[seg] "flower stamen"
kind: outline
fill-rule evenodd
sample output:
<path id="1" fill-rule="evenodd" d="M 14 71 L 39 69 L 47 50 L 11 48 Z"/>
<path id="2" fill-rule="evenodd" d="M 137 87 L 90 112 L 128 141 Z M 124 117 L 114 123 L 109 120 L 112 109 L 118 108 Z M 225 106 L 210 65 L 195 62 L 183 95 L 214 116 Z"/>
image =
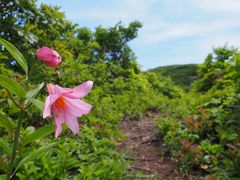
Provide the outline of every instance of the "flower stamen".
<path id="1" fill-rule="evenodd" d="M 60 108 L 58 109 L 64 108 L 66 103 L 65 102 L 64 97 L 60 96 L 62 97 L 60 97 L 56 100 L 54 104 L 56 108 Z"/>

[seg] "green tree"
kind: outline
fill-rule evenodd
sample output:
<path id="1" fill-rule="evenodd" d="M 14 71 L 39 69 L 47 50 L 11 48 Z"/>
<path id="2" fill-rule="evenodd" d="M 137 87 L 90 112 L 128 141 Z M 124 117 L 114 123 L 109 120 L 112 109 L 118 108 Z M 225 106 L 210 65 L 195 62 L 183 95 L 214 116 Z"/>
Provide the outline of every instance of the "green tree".
<path id="1" fill-rule="evenodd" d="M 224 86 L 233 85 L 236 83 L 239 76 L 237 71 L 237 67 L 239 54 L 240 52 L 236 48 L 224 46 L 219 48 L 214 48 L 212 53 L 211 53 L 206 57 L 205 61 L 200 67 L 198 70 L 198 75 L 197 80 L 195 83 L 196 90 L 201 92 L 205 92 L 213 88 L 222 89 L 223 89 Z"/>

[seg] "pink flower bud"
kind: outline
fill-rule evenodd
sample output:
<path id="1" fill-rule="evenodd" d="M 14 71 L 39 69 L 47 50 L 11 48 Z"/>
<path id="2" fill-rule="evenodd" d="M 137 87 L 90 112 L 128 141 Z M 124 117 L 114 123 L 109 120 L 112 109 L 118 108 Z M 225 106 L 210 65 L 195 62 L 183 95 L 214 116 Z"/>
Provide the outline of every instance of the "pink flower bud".
<path id="1" fill-rule="evenodd" d="M 58 66 L 61 62 L 61 58 L 59 54 L 55 51 L 45 46 L 44 46 L 41 48 L 37 49 L 36 54 L 36 55 L 41 61 L 47 65 L 52 68 L 57 68 Z"/>

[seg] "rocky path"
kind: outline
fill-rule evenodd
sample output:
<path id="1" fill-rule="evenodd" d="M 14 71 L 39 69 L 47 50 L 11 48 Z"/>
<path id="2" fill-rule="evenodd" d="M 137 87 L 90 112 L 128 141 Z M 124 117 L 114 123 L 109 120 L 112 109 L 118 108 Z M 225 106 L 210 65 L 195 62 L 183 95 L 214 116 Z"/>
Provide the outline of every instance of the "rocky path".
<path id="1" fill-rule="evenodd" d="M 131 120 L 123 121 L 120 127 L 125 134 L 125 139 L 119 143 L 119 149 L 125 152 L 127 159 L 131 160 L 134 162 L 130 170 L 136 171 L 140 171 L 144 173 L 142 176 L 139 176 L 140 179 L 156 179 L 165 180 L 170 179 L 172 180 L 183 179 L 177 171 L 176 165 L 167 157 L 161 155 L 162 145 L 162 139 L 158 136 L 156 124 L 154 122 L 154 118 L 159 115 L 156 113 L 152 113 L 151 116 L 146 116 L 138 120 Z"/>

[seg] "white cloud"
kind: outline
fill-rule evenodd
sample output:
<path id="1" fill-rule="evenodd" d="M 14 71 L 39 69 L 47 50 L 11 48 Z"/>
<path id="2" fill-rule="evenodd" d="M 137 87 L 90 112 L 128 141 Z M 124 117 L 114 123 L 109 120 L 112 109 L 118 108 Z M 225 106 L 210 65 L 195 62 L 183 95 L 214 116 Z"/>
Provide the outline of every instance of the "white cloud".
<path id="1" fill-rule="evenodd" d="M 98 20 L 102 21 L 100 23 L 103 21 L 111 21 L 109 22 L 116 21 L 122 21 L 126 23 L 127 23 L 134 20 L 138 20 L 142 21 L 145 19 L 152 18 L 149 13 L 151 7 L 156 3 L 157 3 L 157 0 L 118 0 L 117 3 L 117 9 L 115 6 L 113 9 L 109 9 L 107 5 L 105 8 L 97 8 L 89 9 L 86 11 L 75 11 L 68 14 L 67 15 L 68 18 L 73 19 L 83 19 Z"/>
<path id="2" fill-rule="evenodd" d="M 83 19 L 102 20 L 107 20 L 105 21 L 111 20 L 126 21 L 128 22 L 134 19 L 143 19 L 147 16 L 148 12 L 148 10 L 158 1 L 156 0 L 118 0 L 116 4 L 118 5 L 111 9 L 109 9 L 107 5 L 106 8 L 96 8 L 96 7 L 90 10 L 89 9 L 85 11 L 74 11 L 67 14 L 68 18 L 73 19 Z"/>
<path id="3" fill-rule="evenodd" d="M 200 39 L 197 43 L 197 45 L 201 51 L 206 52 L 210 52 L 212 49 L 213 48 L 221 47 L 227 44 L 227 45 L 231 47 L 232 46 L 239 48 L 240 48 L 240 36 L 238 34 L 234 33 L 231 34 L 227 33 L 218 33 L 212 36 L 208 37 L 207 37 Z"/>
<path id="4" fill-rule="evenodd" d="M 240 48 L 240 36 L 236 33 L 228 34 L 230 33 L 217 33 L 217 34 L 210 36 L 205 36 L 196 40 L 191 42 L 191 43 L 186 46 L 182 47 L 178 47 L 174 46 L 170 47 L 169 52 L 165 53 L 160 52 L 160 53 L 156 51 L 155 54 L 159 54 L 157 56 L 158 58 L 153 57 L 150 55 L 144 55 L 146 56 L 140 58 L 139 60 L 140 64 L 143 64 L 143 70 L 146 70 L 154 67 L 168 65 L 176 64 L 203 63 L 208 53 L 211 53 L 213 48 L 220 47 L 221 47 L 227 44 L 229 45 L 229 47 L 233 46 L 239 48 Z M 183 51 L 180 54 L 179 51 Z M 154 53 L 153 50 L 152 53 Z"/>
<path id="5" fill-rule="evenodd" d="M 220 31 L 230 30 L 234 28 L 240 28 L 240 22 L 236 23 L 235 21 L 225 20 L 216 20 L 218 21 L 204 22 L 181 22 L 183 23 L 178 22 L 168 23 L 164 22 L 160 23 L 150 22 L 149 26 L 148 23 L 145 28 L 145 33 L 141 36 L 142 39 L 145 43 L 154 44 L 173 39 L 189 37 L 194 37 L 207 35 L 211 33 L 216 33 Z"/>
<path id="6" fill-rule="evenodd" d="M 234 13 L 240 14 L 240 1 L 238 0 L 198 0 L 194 1 L 194 4 L 203 9 L 209 12 L 216 12 L 225 13 L 236 14 Z"/>

